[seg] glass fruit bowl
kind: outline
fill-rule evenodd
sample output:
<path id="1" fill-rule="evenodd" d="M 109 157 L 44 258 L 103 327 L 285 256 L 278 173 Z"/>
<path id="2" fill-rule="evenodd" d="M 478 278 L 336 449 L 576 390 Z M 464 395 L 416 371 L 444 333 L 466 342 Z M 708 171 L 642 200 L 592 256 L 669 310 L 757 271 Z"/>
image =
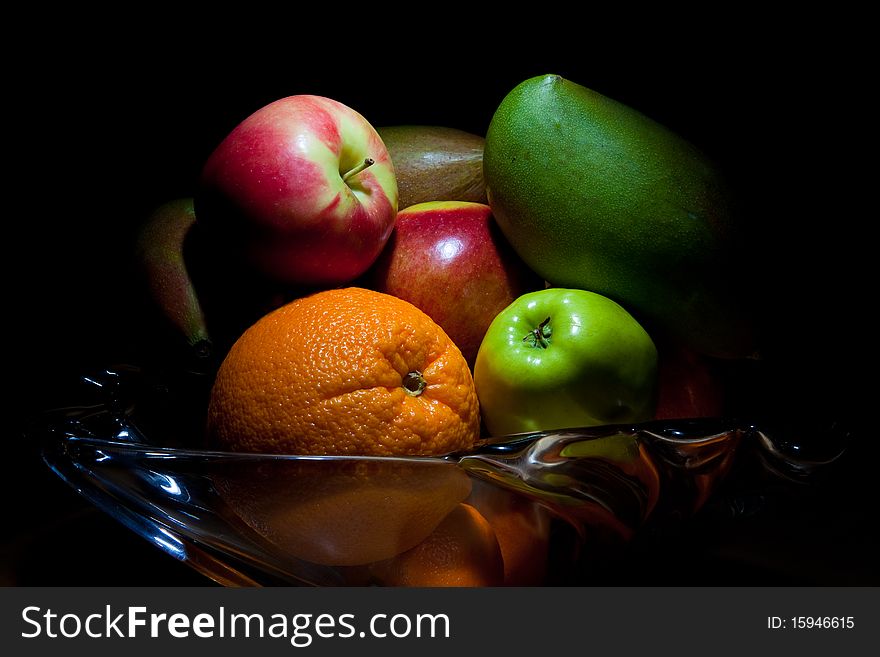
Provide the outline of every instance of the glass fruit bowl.
<path id="1" fill-rule="evenodd" d="M 195 372 L 153 373 L 135 367 L 117 367 L 80 379 L 76 405 L 43 413 L 34 426 L 48 466 L 89 501 L 162 550 L 223 585 L 383 585 L 422 586 L 453 585 L 584 585 L 578 566 L 586 554 L 614 550 L 648 529 L 678 523 L 698 512 L 744 450 L 758 455 L 766 468 L 784 478 L 802 478 L 833 458 L 804 459 L 797 445 L 776 443 L 756 426 L 730 419 L 676 420 L 515 435 L 484 440 L 470 452 L 439 457 L 311 457 L 217 452 L 202 448 L 201 437 L 211 378 Z"/>

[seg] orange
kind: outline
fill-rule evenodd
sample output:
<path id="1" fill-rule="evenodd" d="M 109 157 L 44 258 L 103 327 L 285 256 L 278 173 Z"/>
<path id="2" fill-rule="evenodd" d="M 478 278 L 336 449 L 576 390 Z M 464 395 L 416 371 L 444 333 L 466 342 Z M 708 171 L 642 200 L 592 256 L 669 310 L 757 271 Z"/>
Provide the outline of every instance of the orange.
<path id="1" fill-rule="evenodd" d="M 473 587 L 502 585 L 504 577 L 502 555 L 494 530 L 487 520 L 472 505 L 461 503 L 446 517 L 426 539 L 413 548 L 393 558 L 371 565 L 371 571 L 380 584 L 388 586 L 427 587 Z"/>
<path id="2" fill-rule="evenodd" d="M 493 528 L 499 544 L 503 560 L 505 586 L 539 586 L 545 584 L 548 567 L 551 518 L 549 512 L 536 502 L 514 492 L 484 481 L 476 481 L 467 502 L 477 508 Z"/>
<path id="3" fill-rule="evenodd" d="M 439 326 L 415 306 L 390 295 L 359 288 L 325 290 L 292 302 L 262 317 L 236 341 L 218 371 L 208 409 L 208 436 L 215 446 L 240 451 L 313 455 L 437 455 L 470 448 L 479 435 L 479 411 L 473 380 L 463 355 Z"/>
<path id="4" fill-rule="evenodd" d="M 240 533 L 256 539 L 268 551 L 285 561 L 291 557 L 326 566 L 355 566 L 389 558 L 412 548 L 429 536 L 441 522 L 471 492 L 471 478 L 454 463 L 426 460 L 347 458 L 321 459 L 287 459 L 281 458 L 237 463 L 213 475 L 213 482 L 232 515 L 247 526 L 239 528 Z M 294 572 L 303 571 L 294 564 Z"/>

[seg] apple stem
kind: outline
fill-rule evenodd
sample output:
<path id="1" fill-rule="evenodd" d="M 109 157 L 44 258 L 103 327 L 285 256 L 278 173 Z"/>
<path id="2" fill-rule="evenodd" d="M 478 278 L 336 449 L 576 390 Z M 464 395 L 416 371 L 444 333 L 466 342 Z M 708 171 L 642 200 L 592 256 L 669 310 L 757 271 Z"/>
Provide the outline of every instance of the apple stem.
<path id="1" fill-rule="evenodd" d="M 523 342 L 529 342 L 531 347 L 539 347 L 545 349 L 549 347 L 552 331 L 550 325 L 550 317 L 548 317 L 540 323 L 538 327 L 529 332 L 523 339 Z"/>
<path id="2" fill-rule="evenodd" d="M 375 163 L 374 159 L 367 157 L 363 162 L 352 169 L 343 175 L 343 181 L 346 182 L 352 177 L 358 174 Z"/>

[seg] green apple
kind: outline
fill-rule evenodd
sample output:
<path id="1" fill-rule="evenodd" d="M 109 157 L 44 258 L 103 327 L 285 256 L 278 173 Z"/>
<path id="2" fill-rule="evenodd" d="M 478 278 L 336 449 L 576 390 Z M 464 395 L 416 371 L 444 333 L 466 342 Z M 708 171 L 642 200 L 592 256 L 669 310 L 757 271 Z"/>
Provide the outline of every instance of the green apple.
<path id="1" fill-rule="evenodd" d="M 474 377 L 484 423 L 489 433 L 495 436 L 523 432 L 645 421 L 652 418 L 657 394 L 657 351 L 651 338 L 638 322 L 619 304 L 596 293 L 573 289 L 549 288 L 520 296 L 494 319 L 481 344 L 475 365 Z"/>

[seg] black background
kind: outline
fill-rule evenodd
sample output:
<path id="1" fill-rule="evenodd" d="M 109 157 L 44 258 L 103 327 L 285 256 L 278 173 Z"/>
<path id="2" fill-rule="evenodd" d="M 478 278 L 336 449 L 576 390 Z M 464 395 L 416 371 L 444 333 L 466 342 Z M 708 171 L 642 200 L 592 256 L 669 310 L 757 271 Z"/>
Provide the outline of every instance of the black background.
<path id="1" fill-rule="evenodd" d="M 422 22 L 414 26 L 340 24 L 330 37 L 301 21 L 284 37 L 241 39 L 244 28 L 232 26 L 196 43 L 202 32 L 171 24 L 139 38 L 118 31 L 108 38 L 67 30 L 64 37 L 41 32 L 21 56 L 32 59 L 26 71 L 16 70 L 7 128 L 14 144 L 15 184 L 7 188 L 6 247 L 7 414 L 12 418 L 4 474 L 3 584 L 203 584 L 204 580 L 144 544 L 82 502 L 39 461 L 38 447 L 22 437 L 28 420 L 41 410 L 61 404 L 75 376 L 108 363 L 138 359 L 156 336 L 133 282 L 129 253 L 135 230 L 151 209 L 168 199 L 192 195 L 200 167 L 213 147 L 246 115 L 283 95 L 310 93 L 330 96 L 357 109 L 375 125 L 410 123 L 447 125 L 483 134 L 501 98 L 522 79 L 554 71 L 638 109 L 693 141 L 719 163 L 736 190 L 739 219 L 750 241 L 739 267 L 758 283 L 754 296 L 765 361 L 755 392 L 763 409 L 786 422 L 842 422 L 862 434 L 870 419 L 873 365 L 871 243 L 866 230 L 876 213 L 863 208 L 863 190 L 871 184 L 862 158 L 870 125 L 857 74 L 863 51 L 846 26 L 819 24 L 804 32 L 784 22 L 759 28 L 713 22 L 678 33 L 655 29 L 646 36 L 624 29 L 564 30 L 565 19 L 524 21 L 515 32 L 492 25 Z M 752 537 L 744 540 L 714 525 L 686 538 L 706 568 L 685 578 L 690 584 L 878 583 L 877 569 L 866 555 L 876 549 L 873 468 L 877 445 L 863 440 L 838 482 L 807 506 L 791 506 L 787 524 L 764 518 L 747 527 Z M 677 584 L 682 573 L 645 567 L 620 583 Z M 749 558 L 717 556 L 738 542 Z"/>

